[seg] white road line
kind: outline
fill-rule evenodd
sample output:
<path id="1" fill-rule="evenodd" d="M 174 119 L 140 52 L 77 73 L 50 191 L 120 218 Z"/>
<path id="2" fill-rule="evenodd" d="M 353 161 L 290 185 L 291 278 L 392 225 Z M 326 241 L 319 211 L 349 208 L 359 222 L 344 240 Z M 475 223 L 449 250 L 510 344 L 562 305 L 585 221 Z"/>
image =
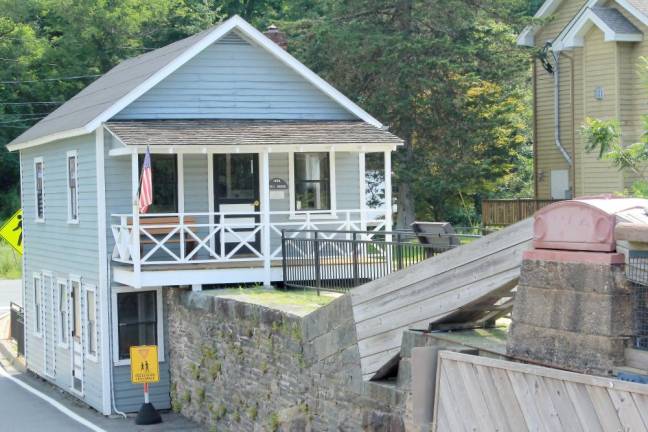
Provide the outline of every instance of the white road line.
<path id="1" fill-rule="evenodd" d="M 52 398 L 9 374 L 1 364 L 0 367 L 0 376 L 5 377 L 29 392 L 45 401 L 64 414 L 86 427 L 95 432 L 106 432 L 106 431 L 83 417 L 82 417 Z"/>

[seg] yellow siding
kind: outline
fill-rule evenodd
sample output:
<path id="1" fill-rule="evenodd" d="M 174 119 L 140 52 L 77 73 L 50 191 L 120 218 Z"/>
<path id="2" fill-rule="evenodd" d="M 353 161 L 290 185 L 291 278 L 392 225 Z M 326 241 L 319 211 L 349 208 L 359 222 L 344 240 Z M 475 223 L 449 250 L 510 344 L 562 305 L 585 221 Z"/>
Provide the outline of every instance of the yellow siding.
<path id="1" fill-rule="evenodd" d="M 538 62 L 537 66 L 535 111 L 536 119 L 536 133 L 535 140 L 536 146 L 537 198 L 550 198 L 550 176 L 551 170 L 560 169 L 568 169 L 568 165 L 555 144 L 554 129 L 554 79 L 552 75 L 546 72 Z M 571 90 L 570 63 L 568 58 L 562 56 L 560 65 L 562 74 L 561 85 L 561 143 L 571 155 L 572 143 L 572 137 Z M 552 19 L 536 34 L 535 42 L 538 47 L 543 46 L 546 42 L 554 39 L 584 4 L 586 0 L 566 0 L 555 12 Z"/>

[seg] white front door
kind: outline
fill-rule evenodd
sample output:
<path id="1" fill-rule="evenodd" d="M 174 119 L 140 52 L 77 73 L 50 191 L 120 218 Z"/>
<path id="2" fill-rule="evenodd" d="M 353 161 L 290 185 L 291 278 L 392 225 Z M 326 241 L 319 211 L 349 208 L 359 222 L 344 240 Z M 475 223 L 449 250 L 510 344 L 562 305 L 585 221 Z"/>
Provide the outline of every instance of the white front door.
<path id="1" fill-rule="evenodd" d="M 71 341 L 72 389 L 79 393 L 83 393 L 83 362 L 84 358 L 83 343 L 82 318 L 82 312 L 81 285 L 79 281 L 72 281 L 71 286 L 71 312 L 70 316 L 71 322 Z"/>

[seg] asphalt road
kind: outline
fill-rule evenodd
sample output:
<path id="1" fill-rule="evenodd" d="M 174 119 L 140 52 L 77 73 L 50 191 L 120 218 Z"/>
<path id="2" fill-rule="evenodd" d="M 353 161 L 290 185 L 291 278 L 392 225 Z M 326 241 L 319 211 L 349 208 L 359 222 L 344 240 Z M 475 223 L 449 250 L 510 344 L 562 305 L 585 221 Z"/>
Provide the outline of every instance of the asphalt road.
<path id="1" fill-rule="evenodd" d="M 22 305 L 22 297 L 21 280 L 19 279 L 17 280 L 0 280 L 0 314 L 7 312 L 12 301 L 18 304 Z"/>
<path id="2" fill-rule="evenodd" d="M 4 431 L 45 432 L 86 432 L 90 430 L 62 413 L 51 405 L 27 391 L 4 376 L 0 376 L 0 429 Z"/>

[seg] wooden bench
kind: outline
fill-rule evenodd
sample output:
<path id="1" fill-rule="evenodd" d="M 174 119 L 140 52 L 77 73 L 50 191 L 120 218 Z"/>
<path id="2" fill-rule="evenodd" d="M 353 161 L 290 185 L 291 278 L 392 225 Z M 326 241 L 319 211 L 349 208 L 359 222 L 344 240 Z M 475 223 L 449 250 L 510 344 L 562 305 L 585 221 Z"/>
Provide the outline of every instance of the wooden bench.
<path id="1" fill-rule="evenodd" d="M 162 217 L 150 217 L 140 218 L 139 225 L 149 234 L 154 237 L 159 238 L 160 241 L 173 231 L 180 223 L 180 218 L 177 216 L 166 216 Z M 185 232 L 185 256 L 191 252 L 196 245 L 195 239 L 190 235 Z M 157 244 L 143 232 L 140 236 L 140 253 L 143 257 L 143 248 L 145 244 Z M 180 243 L 180 231 L 179 231 L 163 243 Z M 184 216 L 184 225 L 191 225 L 196 223 L 195 218 Z M 167 225 L 159 228 L 155 225 Z M 132 225 L 132 219 L 128 222 Z"/>

